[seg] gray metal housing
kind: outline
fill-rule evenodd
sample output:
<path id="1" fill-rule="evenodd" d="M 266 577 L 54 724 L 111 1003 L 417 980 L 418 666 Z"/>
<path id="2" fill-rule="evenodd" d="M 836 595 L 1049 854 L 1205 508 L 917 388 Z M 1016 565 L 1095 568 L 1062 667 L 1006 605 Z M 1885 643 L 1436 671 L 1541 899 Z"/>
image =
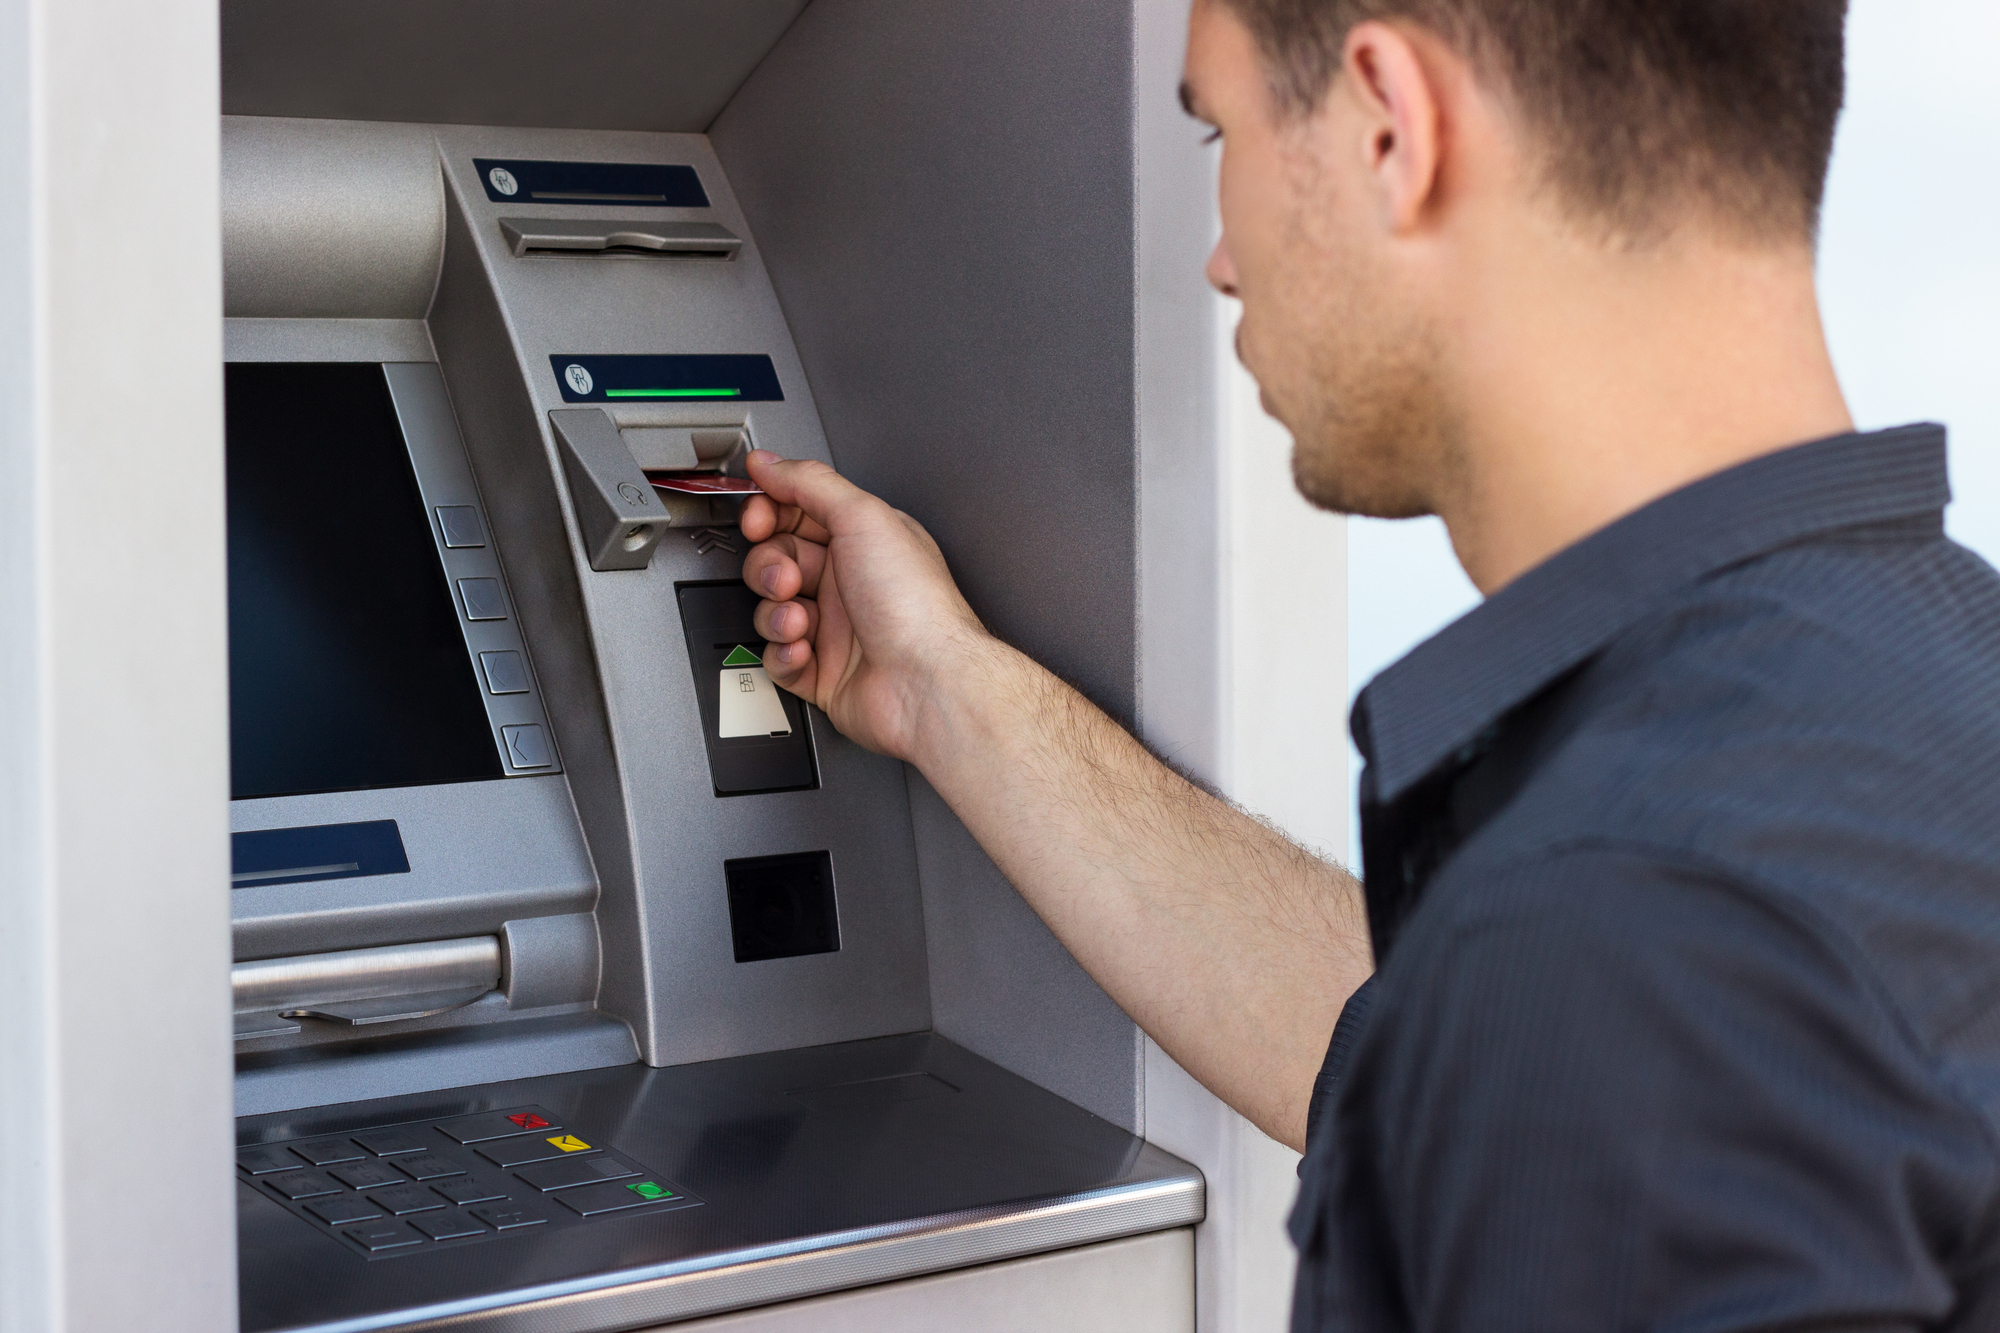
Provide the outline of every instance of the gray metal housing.
<path id="1" fill-rule="evenodd" d="M 1207 502 L 1213 345 L 1196 263 L 1179 283 L 1157 284 L 1162 237 L 1176 271 L 1205 244 L 1205 208 L 1153 219 L 1133 168 L 1151 152 L 1133 102 L 1142 17 L 1127 5 L 986 2 L 943 10 L 916 0 L 815 0 L 765 49 L 717 56 L 750 76 L 711 120 L 574 84 L 560 112 L 487 71 L 449 62 L 431 86 L 390 60 L 365 108 L 325 70 L 306 69 L 280 97 L 271 80 L 235 80 L 226 107 L 315 117 L 290 123 L 306 140 L 344 116 L 343 135 L 432 136 L 437 194 L 398 184 L 410 218 L 437 202 L 435 295 L 418 321 L 399 303 L 336 319 L 265 305 L 228 328 L 231 355 L 436 360 L 447 383 L 562 752 L 564 774 L 492 785 L 556 789 L 589 885 L 555 915 L 549 889 L 522 887 L 534 904 L 500 923 L 511 934 L 541 922 L 592 923 L 594 1000 L 514 1013 L 501 996 L 430 1028 L 444 1053 L 491 1041 L 509 1078 L 612 1059 L 588 1024 L 615 1015 L 640 1059 L 664 1066 L 930 1028 L 1129 1130 L 1145 1132 L 1147 1048 L 1140 1034 L 1035 918 L 922 779 L 847 745 L 817 715 L 810 720 L 823 779 L 819 791 L 719 800 L 707 791 L 691 678 L 678 642 L 673 583 L 733 578 L 741 553 L 671 530 L 643 569 L 594 568 L 549 412 L 566 409 L 547 360 L 552 353 L 768 351 L 787 390 L 784 404 L 614 405 L 623 442 L 651 464 L 700 452 L 694 434 L 748 426 L 760 446 L 829 460 L 932 527 L 982 617 L 1127 721 L 1171 738 L 1200 767 L 1216 745 L 1207 642 L 1160 670 L 1174 623 L 1200 633 L 1214 611 L 1213 536 Z M 589 234 L 609 212 L 488 200 L 472 157 L 692 163 L 714 206 L 648 213 L 663 236 L 714 227 L 742 241 L 736 261 L 552 253 L 523 236 Z M 841 953 L 742 966 L 730 960 L 721 860 L 826 846 L 833 852 L 843 922 Z M 344 1097 L 434 1088 L 436 1070 L 384 1055 L 355 1058 Z M 475 928 L 473 899 L 426 891 L 399 910 L 441 939 Z M 337 1088 L 274 1061 L 256 1079 L 292 1078 L 300 1089 L 254 1103 L 273 1110 Z M 1195 316 L 1179 341 L 1146 331 L 1141 302 Z M 444 32 L 451 4 L 417 5 L 392 23 Z M 363 940 L 392 910 L 388 897 L 343 926 Z M 344 37 L 328 46 L 327 70 L 350 58 Z M 658 8 L 693 27 L 696 6 Z"/>
<path id="2" fill-rule="evenodd" d="M 816 719 L 820 790 L 724 801 L 710 796 L 671 593 L 675 581 L 733 578 L 738 554 L 668 533 L 644 569 L 592 569 L 547 413 L 565 408 L 546 358 L 557 353 L 769 350 L 788 395 L 775 404 L 619 404 L 611 412 L 628 434 L 749 425 L 759 446 L 830 460 L 930 525 L 985 619 L 1129 722 L 1138 714 L 1139 548 L 1131 13 L 1107 6 L 979 5 L 944 15 L 921 4 L 818 0 L 784 34 L 705 136 L 228 119 L 227 146 L 285 158 L 326 232 L 367 238 L 400 218 L 407 254 L 436 256 L 435 294 L 422 327 L 449 384 L 563 755 L 565 793 L 597 887 L 562 901 L 488 875 L 489 892 L 535 899 L 520 917 L 595 907 L 603 960 L 599 1008 L 630 1024 L 642 1059 L 664 1064 L 931 1027 L 1133 1130 L 1143 1124 L 1140 1034 L 1035 919 L 922 780 L 852 746 Z M 662 222 L 718 226 L 745 241 L 735 262 L 517 253 L 504 219 L 590 219 L 592 209 L 490 201 L 471 174 L 473 157 L 539 157 L 694 164 L 714 207 L 655 211 Z M 731 960 L 719 865 L 725 858 L 824 848 L 834 852 L 845 946 L 839 953 L 745 967 Z M 423 276 L 412 273 L 346 320 L 323 320 L 311 285 L 290 305 L 232 301 L 231 343 L 299 359 L 344 337 L 357 353 L 389 345 Z M 430 908 L 444 891 L 404 887 L 339 929 L 357 945 L 462 934 L 480 911 Z M 233 254 L 281 254 L 256 245 L 299 208 L 231 206 Z M 270 264 L 232 267 L 232 293 L 273 289 Z M 239 922 L 239 955 L 272 934 L 261 913 Z M 418 137 L 432 141 L 433 176 L 413 169 Z M 342 801 L 384 806 L 419 797 L 376 793 Z M 1045 222 L 1032 230 L 1014 224 L 1025 206 Z"/>

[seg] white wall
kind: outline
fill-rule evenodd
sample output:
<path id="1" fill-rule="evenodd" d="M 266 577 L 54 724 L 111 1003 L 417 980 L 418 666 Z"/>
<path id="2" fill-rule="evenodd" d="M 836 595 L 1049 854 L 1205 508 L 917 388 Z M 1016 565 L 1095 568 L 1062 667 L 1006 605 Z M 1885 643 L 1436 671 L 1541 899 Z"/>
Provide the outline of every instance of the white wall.
<path id="1" fill-rule="evenodd" d="M 1831 175 L 1821 254 L 1822 297 L 1835 357 L 1859 425 L 1868 428 L 1939 419 L 1951 427 L 1956 502 L 1948 518 L 1953 535 L 1993 561 L 2000 561 L 2000 86 L 1992 67 L 2000 51 L 2000 5 L 1991 0 L 1855 0 L 1849 30 L 1849 100 Z"/>
<path id="2" fill-rule="evenodd" d="M 1859 425 L 1868 429 L 1925 419 L 1945 421 L 1952 429 L 1955 503 L 1949 523 L 1955 537 L 2000 564 L 2000 224 L 2000 84 L 1991 67 L 2000 49 L 2000 5 L 1991 0 L 1854 0 L 1849 31 L 1849 95 L 1830 180 L 1821 256 L 1822 296 L 1835 357 Z M 1476 602 L 1436 519 L 1401 524 L 1359 520 L 1348 524 L 1349 679 L 1351 692 Z"/>
<path id="3" fill-rule="evenodd" d="M 235 1187 L 232 1175 L 228 785 L 216 6 L 209 0 L 0 0 L 0 340 L 0 1103 L 0 1328 L 9 1333 L 225 1333 L 236 1326 Z"/>

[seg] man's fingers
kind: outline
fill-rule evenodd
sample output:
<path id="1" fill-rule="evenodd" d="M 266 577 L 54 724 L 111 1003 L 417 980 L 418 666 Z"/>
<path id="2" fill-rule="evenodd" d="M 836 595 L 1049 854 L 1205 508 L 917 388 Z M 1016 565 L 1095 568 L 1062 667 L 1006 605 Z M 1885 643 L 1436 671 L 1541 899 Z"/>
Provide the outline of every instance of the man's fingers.
<path id="1" fill-rule="evenodd" d="M 739 527 L 747 539 L 754 543 L 763 541 L 778 533 L 796 534 L 807 540 L 824 544 L 830 536 L 818 523 L 812 521 L 796 506 L 779 504 L 764 495 L 752 495 L 745 500 L 739 515 Z"/>
<path id="2" fill-rule="evenodd" d="M 819 621 L 818 603 L 812 599 L 777 603 L 770 601 L 760 602 L 754 616 L 754 623 L 760 636 L 772 643 L 784 644 L 816 641 Z"/>
<path id="3" fill-rule="evenodd" d="M 764 490 L 767 502 L 776 506 L 774 531 L 791 531 L 809 541 L 825 542 L 840 526 L 844 517 L 851 516 L 858 508 L 881 503 L 839 475 L 829 465 L 813 460 L 786 460 L 768 451 L 756 450 L 749 454 L 747 464 L 751 478 Z M 786 522 L 787 510 L 797 510 L 800 516 L 788 529 Z"/>
<path id="4" fill-rule="evenodd" d="M 777 685 L 810 701 L 815 700 L 817 669 L 816 658 L 809 643 L 805 642 L 767 644 L 764 655 L 764 663 L 767 674 Z"/>
<path id="5" fill-rule="evenodd" d="M 780 534 L 753 548 L 745 560 L 742 577 L 749 587 L 767 600 L 780 603 L 799 596 L 812 597 L 817 595 L 827 556 L 825 546 L 787 534 Z"/>

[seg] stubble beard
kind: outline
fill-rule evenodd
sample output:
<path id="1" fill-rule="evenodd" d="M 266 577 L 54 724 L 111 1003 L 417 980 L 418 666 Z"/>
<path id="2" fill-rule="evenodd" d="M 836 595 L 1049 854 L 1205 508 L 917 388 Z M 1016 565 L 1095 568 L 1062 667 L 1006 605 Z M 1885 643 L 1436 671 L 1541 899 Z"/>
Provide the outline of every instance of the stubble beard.
<path id="1" fill-rule="evenodd" d="M 1437 490 L 1449 468 L 1452 435 L 1435 372 L 1435 341 L 1425 329 L 1411 328 L 1388 340 L 1371 343 L 1360 337 L 1341 337 L 1323 354 L 1303 418 L 1294 425 L 1293 476 L 1298 491 L 1316 507 L 1340 514 L 1387 519 L 1423 517 L 1437 512 Z"/>
<path id="2" fill-rule="evenodd" d="M 1314 506 L 1341 514 L 1389 519 L 1420 517 L 1437 512 L 1438 494 L 1456 472 L 1458 432 L 1441 385 L 1441 338 L 1413 297 L 1327 223 L 1334 209 L 1303 208 L 1293 219 L 1291 271 L 1302 280 L 1277 297 L 1267 331 L 1279 335 L 1268 356 L 1270 379 L 1259 373 L 1266 405 L 1294 434 L 1292 469 L 1296 488 Z M 1239 329 L 1239 356 L 1247 350 Z"/>

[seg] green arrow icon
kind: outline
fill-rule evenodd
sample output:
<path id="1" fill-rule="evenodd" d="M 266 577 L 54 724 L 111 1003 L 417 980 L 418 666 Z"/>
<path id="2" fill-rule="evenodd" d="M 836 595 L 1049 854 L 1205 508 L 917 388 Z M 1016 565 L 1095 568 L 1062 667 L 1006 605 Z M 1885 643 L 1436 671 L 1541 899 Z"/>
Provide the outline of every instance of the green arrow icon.
<path id="1" fill-rule="evenodd" d="M 742 645 L 736 645 L 723 661 L 723 667 L 761 666 L 761 657 Z"/>

